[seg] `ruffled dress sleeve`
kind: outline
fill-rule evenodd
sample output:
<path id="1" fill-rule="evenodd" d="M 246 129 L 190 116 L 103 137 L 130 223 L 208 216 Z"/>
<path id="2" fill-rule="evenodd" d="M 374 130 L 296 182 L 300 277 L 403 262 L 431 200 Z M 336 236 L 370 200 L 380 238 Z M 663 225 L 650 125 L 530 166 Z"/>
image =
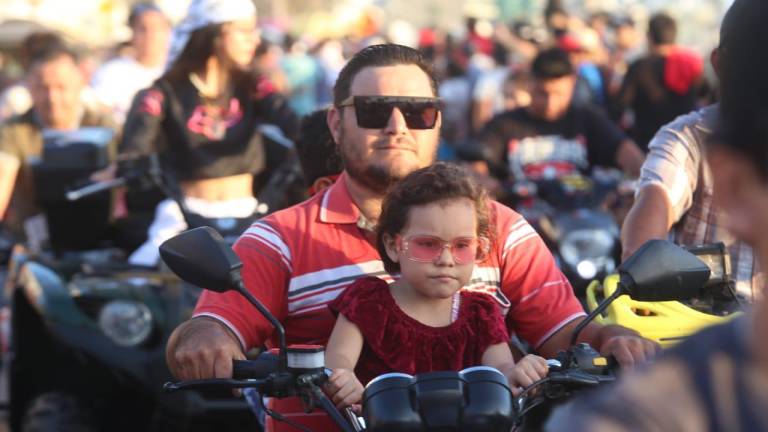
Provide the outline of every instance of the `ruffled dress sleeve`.
<path id="1" fill-rule="evenodd" d="M 466 302 L 466 306 L 462 311 L 467 315 L 464 317 L 466 325 L 474 328 L 475 339 L 474 344 L 480 359 L 488 347 L 501 343 L 510 341 L 510 336 L 498 303 L 489 295 L 481 292 L 462 291 L 462 302 Z"/>
<path id="2" fill-rule="evenodd" d="M 336 317 L 340 312 L 350 321 L 358 325 L 364 324 L 371 319 L 371 313 L 381 312 L 377 306 L 381 306 L 381 297 L 389 292 L 384 292 L 388 289 L 388 285 L 384 280 L 374 277 L 364 277 L 357 280 L 350 285 L 328 305 Z"/>

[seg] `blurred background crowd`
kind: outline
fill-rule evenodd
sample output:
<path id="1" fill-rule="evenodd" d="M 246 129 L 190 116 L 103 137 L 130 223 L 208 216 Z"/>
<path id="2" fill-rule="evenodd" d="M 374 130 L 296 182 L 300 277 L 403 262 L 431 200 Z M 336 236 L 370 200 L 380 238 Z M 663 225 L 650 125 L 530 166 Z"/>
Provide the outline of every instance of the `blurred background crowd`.
<path id="1" fill-rule="evenodd" d="M 716 42 L 716 29 L 728 0 L 697 1 L 629 0 L 594 1 L 586 0 L 447 1 L 359 0 L 299 0 L 255 1 L 259 18 L 260 45 L 255 60 L 258 68 L 270 76 L 280 91 L 289 96 L 292 108 L 301 116 L 328 103 L 334 77 L 350 54 L 364 46 L 386 40 L 421 48 L 434 61 L 442 82 L 440 93 L 447 101 L 446 117 L 451 120 L 444 134 L 452 141 L 464 139 L 502 108 L 526 103 L 525 74 L 509 73 L 524 70 L 540 48 L 556 44 L 570 52 L 592 94 L 593 101 L 607 107 L 618 92 L 628 64 L 646 52 L 646 28 L 652 13 L 663 10 L 678 21 L 678 42 L 705 57 Z M 141 22 L 128 22 L 131 11 L 138 2 L 127 0 L 84 0 L 70 4 L 52 0 L 5 0 L 0 3 L 0 87 L 3 91 L 0 120 L 21 112 L 32 102 L 15 84 L 23 82 L 25 67 L 43 43 L 40 32 L 51 32 L 65 39 L 79 54 L 80 67 L 90 85 L 83 96 L 111 110 L 118 122 L 123 119 L 134 90 L 150 84 L 163 70 L 170 28 L 164 21 L 142 18 Z M 137 60 L 141 76 L 134 76 L 131 88 L 115 88 L 109 80 L 127 59 Z M 155 3 L 171 26 L 183 17 L 189 0 L 162 0 Z M 705 72 L 712 80 L 712 71 Z"/>
<path id="2" fill-rule="evenodd" d="M 301 144 L 296 120 L 330 105 L 333 85 L 345 61 L 362 47 L 389 41 L 419 49 L 435 67 L 443 109 L 439 160 L 461 160 L 471 165 L 489 190 L 505 203 L 515 164 L 537 167 L 563 160 L 583 171 L 596 165 L 619 168 L 630 177 L 636 177 L 650 141 L 659 128 L 679 116 L 716 102 L 717 77 L 708 56 L 717 43 L 717 28 L 728 1 L 586 0 L 448 1 L 350 0 L 254 1 L 258 25 L 240 30 L 251 83 L 259 94 L 284 95 L 288 104 L 265 108 L 288 139 Z M 201 96 L 213 90 L 215 118 L 240 111 L 218 100 L 215 76 L 206 75 L 202 81 L 192 64 L 212 66 L 188 52 L 184 61 L 173 63 L 174 35 L 190 24 L 199 26 L 217 18 L 204 15 L 183 21 L 190 0 L 160 0 L 152 3 L 124 0 L 83 0 L 72 4 L 49 0 L 4 0 L 0 5 L 0 125 L 16 117 L 26 124 L 60 131 L 79 126 L 108 126 L 122 142 L 119 153 L 150 145 L 144 134 L 153 129 L 140 113 L 156 114 L 159 102 L 152 91 L 136 99 L 140 91 L 151 87 L 162 76 L 170 77 L 191 67 L 188 79 Z M 21 220 L 35 213 L 13 205 L 8 195 L 27 198 L 23 165 L 17 178 L 18 163 L 40 152 L 15 143 L 32 141 L 23 135 L 2 137 L 4 152 L 15 156 L 3 162 L 0 179 L 0 215 L 5 213 L 4 224 L 21 228 Z M 263 178 L 268 178 L 283 154 L 268 147 Z M 71 62 L 51 62 L 48 57 L 60 57 L 61 48 L 74 55 Z M 217 137 L 215 129 L 203 133 L 209 140 Z M 132 106 L 137 115 L 132 128 L 129 115 Z M 25 225 L 26 233 L 40 231 Z M 34 65 L 54 63 L 45 69 Z M 147 205 L 150 216 L 155 205 Z"/>
<path id="3" fill-rule="evenodd" d="M 186 16 L 190 0 L 157 0 L 152 3 L 129 0 L 0 0 L 0 223 L 13 228 L 35 211 L 29 202 L 14 207 L 11 197 L 32 199 L 31 173 L 23 166 L 30 157 L 39 159 L 48 132 L 90 126 L 105 126 L 113 130 L 121 152 L 144 150 L 149 132 L 157 132 L 165 88 L 156 82 L 162 76 L 185 91 L 178 98 L 190 116 L 171 111 L 163 125 L 169 141 L 184 142 L 195 156 L 200 143 L 244 144 L 255 137 L 253 117 L 279 126 L 288 145 L 266 132 L 262 151 L 244 168 L 224 160 L 216 173 L 187 170 L 186 161 L 175 160 L 185 196 L 210 201 L 224 201 L 248 213 L 230 215 L 242 220 L 264 212 L 257 206 L 271 200 L 251 197 L 251 174 L 270 174 L 295 141 L 299 159 L 315 159 L 317 173 L 306 172 L 299 200 L 316 191 L 316 178 L 332 181 L 343 167 L 329 156 L 333 151 L 323 111 L 332 101 L 332 88 L 344 63 L 361 48 L 389 41 L 419 49 L 435 67 L 442 101 L 442 121 L 439 160 L 462 160 L 471 166 L 497 198 L 510 191 L 503 185 L 514 176 L 515 163 L 532 166 L 525 174 L 535 176 L 542 162 L 571 162 L 579 169 L 598 164 L 619 168 L 629 177 L 637 177 L 653 134 L 676 117 L 717 102 L 717 77 L 709 55 L 718 42 L 718 26 L 731 0 L 252 0 L 257 12 L 255 52 L 251 60 L 252 23 L 239 23 L 231 17 L 199 17 L 192 29 L 207 38 L 205 28 L 216 25 L 216 37 L 231 36 L 247 55 L 243 69 L 236 49 L 189 62 L 169 60 L 174 31 Z M 141 248 L 150 221 L 149 236 L 169 237 L 184 228 L 172 219 L 183 219 L 181 213 L 163 218 L 162 209 L 154 212 L 159 200 L 142 193 L 143 207 L 130 208 L 130 196 L 107 210 L 114 217 L 146 213 L 138 238 L 123 244 L 128 252 Z M 32 244 L 41 230 L 25 221 L 26 240 Z M 592 262 L 576 276 L 590 281 L 598 272 Z M 287 108 L 279 101 L 267 98 L 274 93 L 286 96 Z M 157 247 L 148 243 L 153 253 L 146 262 L 157 263 Z M 231 83 L 214 73 L 229 68 Z M 589 238 L 584 243 L 587 251 L 602 238 Z M 0 351 L 7 349 L 7 339 L 0 330 Z M 246 186 L 247 194 L 233 193 L 235 185 Z M 252 81 L 240 95 L 242 77 Z M 572 104 L 590 107 L 585 111 L 571 111 Z M 62 218 L 63 231 L 74 231 L 66 225 L 72 218 Z M 241 109 L 240 100 L 254 103 Z M 253 191 L 262 190 L 256 178 Z M 613 243 L 607 243 L 608 253 L 613 253 Z M 302 128 L 295 121 L 304 116 Z"/>

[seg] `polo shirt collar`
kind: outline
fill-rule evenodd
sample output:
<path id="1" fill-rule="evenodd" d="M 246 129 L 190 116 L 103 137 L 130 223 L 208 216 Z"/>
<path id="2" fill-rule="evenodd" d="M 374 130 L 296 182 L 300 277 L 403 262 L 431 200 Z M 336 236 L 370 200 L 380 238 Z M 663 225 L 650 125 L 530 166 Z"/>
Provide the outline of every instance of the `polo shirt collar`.
<path id="1" fill-rule="evenodd" d="M 347 173 L 343 172 L 334 184 L 329 187 L 323 197 L 321 203 L 320 220 L 325 223 L 340 224 L 357 224 L 361 217 L 360 211 L 351 198 L 347 185 Z"/>

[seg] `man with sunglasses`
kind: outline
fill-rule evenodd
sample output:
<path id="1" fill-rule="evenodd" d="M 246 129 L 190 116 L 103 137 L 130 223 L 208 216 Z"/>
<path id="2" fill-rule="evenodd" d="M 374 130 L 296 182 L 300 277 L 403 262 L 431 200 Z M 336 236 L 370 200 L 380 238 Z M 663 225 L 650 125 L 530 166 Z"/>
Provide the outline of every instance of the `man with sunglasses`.
<path id="1" fill-rule="evenodd" d="M 381 211 L 382 199 L 388 187 L 416 169 L 430 165 L 436 157 L 441 120 L 439 100 L 435 97 L 437 85 L 430 67 L 417 51 L 403 46 L 387 44 L 368 47 L 355 55 L 342 70 L 334 89 L 334 103 L 326 118 L 346 169 L 331 187 L 295 207 L 274 213 L 250 226 L 234 247 L 244 264 L 242 275 L 248 289 L 268 307 L 284 325 L 288 344 L 325 344 L 335 320 L 327 305 L 355 280 L 365 276 L 376 276 L 391 281 L 376 250 L 372 229 Z M 545 245 L 528 223 L 513 211 L 494 202 L 491 210 L 495 241 L 487 258 L 475 267 L 468 289 L 482 290 L 493 296 L 506 316 L 507 326 L 548 358 L 568 346 L 571 333 L 585 313 Z M 273 341 L 273 327 L 236 293 L 205 292 L 201 295 L 193 318 L 175 330 L 167 345 L 167 359 L 172 372 L 181 380 L 231 376 L 232 359 L 242 359 L 245 351 Z M 656 346 L 626 328 L 590 324 L 582 333 L 580 341 L 587 341 L 626 365 L 641 362 L 655 353 Z"/>

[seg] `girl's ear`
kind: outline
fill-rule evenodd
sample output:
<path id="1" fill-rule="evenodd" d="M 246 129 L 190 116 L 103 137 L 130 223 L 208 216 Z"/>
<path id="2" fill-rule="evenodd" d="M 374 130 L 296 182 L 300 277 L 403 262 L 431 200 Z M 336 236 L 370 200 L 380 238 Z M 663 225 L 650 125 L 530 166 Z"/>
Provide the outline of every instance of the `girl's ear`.
<path id="1" fill-rule="evenodd" d="M 397 245 L 396 239 L 388 234 L 384 234 L 382 238 L 383 242 L 387 255 L 392 262 L 399 263 L 399 251 Z"/>

